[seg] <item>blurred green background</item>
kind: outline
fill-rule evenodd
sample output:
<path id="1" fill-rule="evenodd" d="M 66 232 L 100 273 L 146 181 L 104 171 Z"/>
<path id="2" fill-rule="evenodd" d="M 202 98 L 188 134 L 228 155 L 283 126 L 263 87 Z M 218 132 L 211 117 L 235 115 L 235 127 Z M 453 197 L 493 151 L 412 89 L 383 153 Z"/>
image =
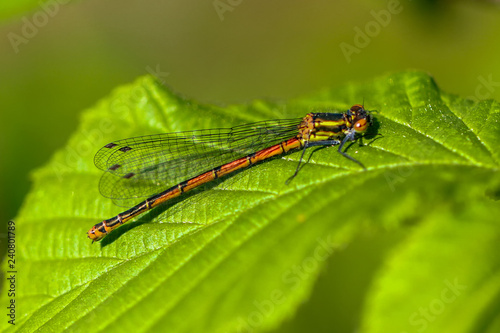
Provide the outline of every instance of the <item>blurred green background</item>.
<path id="1" fill-rule="evenodd" d="M 230 0 L 212 1 L 83 1 L 63 3 L 53 0 L 41 2 L 25 0 L 0 4 L 0 103 L 0 219 L 3 223 L 14 217 L 30 187 L 29 172 L 44 164 L 57 149 L 61 149 L 77 126 L 81 111 L 93 105 L 117 86 L 131 82 L 138 76 L 154 73 L 169 86 L 183 95 L 208 103 L 241 103 L 257 98 L 285 99 L 314 91 L 325 86 L 337 86 L 349 81 L 361 81 L 387 72 L 414 68 L 429 71 L 443 90 L 476 99 L 493 98 L 500 99 L 500 5 L 494 1 L 346 1 L 263 1 Z M 367 263 L 363 271 L 352 271 L 339 277 L 337 285 L 352 291 L 367 285 L 378 259 L 388 246 L 405 236 L 400 232 L 382 239 L 362 238 L 342 256 L 332 259 L 329 269 L 347 272 L 350 267 L 348 263 L 363 258 Z M 346 324 L 346 332 L 355 325 L 355 309 L 361 305 L 352 293 L 344 292 L 352 301 L 351 317 Z M 370 109 L 370 96 L 365 96 L 365 106 Z M 94 152 L 89 152 L 87 158 L 92 159 Z M 322 302 L 313 297 L 310 302 Z"/>

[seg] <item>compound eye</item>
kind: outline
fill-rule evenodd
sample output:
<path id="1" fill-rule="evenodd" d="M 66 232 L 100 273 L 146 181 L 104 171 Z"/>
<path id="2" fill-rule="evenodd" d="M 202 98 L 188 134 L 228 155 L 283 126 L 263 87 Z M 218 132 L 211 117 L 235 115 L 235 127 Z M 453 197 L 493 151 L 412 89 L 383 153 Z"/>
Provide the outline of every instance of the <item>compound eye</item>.
<path id="1" fill-rule="evenodd" d="M 368 123 L 366 119 L 367 118 L 365 118 L 358 120 L 354 125 L 354 130 L 357 132 L 364 132 L 366 131 L 368 127 Z"/>
<path id="2" fill-rule="evenodd" d="M 361 105 L 357 104 L 355 105 L 353 105 L 350 109 L 351 112 L 356 113 L 363 109 L 363 107 Z"/>

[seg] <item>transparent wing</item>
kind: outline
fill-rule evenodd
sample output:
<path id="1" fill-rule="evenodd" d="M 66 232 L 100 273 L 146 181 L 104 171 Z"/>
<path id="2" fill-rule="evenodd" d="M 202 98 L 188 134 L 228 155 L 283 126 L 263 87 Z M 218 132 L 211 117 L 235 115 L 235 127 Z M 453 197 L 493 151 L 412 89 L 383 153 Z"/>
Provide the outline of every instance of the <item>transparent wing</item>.
<path id="1" fill-rule="evenodd" d="M 94 161 L 96 166 L 105 172 L 100 181 L 99 188 L 102 195 L 112 199 L 116 204 L 128 206 L 135 204 L 134 199 L 144 199 L 209 170 L 293 137 L 298 134 L 298 129 L 301 119 L 263 121 L 224 129 L 213 129 L 162 134 L 138 137 L 115 141 L 106 145 L 97 152 Z"/>

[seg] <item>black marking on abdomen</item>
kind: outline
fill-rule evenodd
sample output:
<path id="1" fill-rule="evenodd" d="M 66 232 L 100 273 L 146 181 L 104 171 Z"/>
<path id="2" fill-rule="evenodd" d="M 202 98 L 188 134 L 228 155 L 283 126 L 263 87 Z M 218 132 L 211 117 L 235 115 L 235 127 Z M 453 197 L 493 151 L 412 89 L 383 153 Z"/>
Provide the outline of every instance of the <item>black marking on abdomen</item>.
<path id="1" fill-rule="evenodd" d="M 256 153 L 252 153 L 246 156 L 247 160 L 249 163 L 249 165 L 252 165 L 253 164 L 251 159 L 255 157 L 256 155 Z"/>
<path id="2" fill-rule="evenodd" d="M 105 144 L 104 148 L 112 148 L 118 145 L 114 143 L 110 143 L 106 145 Z"/>
<path id="3" fill-rule="evenodd" d="M 218 174 L 220 171 L 222 166 L 219 166 L 217 167 L 212 170 L 214 175 L 214 179 L 217 179 L 218 178 Z"/>
<path id="4" fill-rule="evenodd" d="M 123 152 L 126 152 L 132 149 L 131 147 L 126 146 L 119 149 L 119 150 Z"/>
<path id="5" fill-rule="evenodd" d="M 135 173 L 129 173 L 125 175 L 124 174 L 123 178 L 128 179 L 129 179 L 135 175 Z"/>
<path id="6" fill-rule="evenodd" d="M 102 224 L 96 229 L 100 232 L 104 234 L 108 234 L 107 230 L 106 229 L 104 222 L 103 224 Z"/>
<path id="7" fill-rule="evenodd" d="M 180 183 L 179 182 L 178 186 L 180 193 L 184 193 L 183 189 L 187 186 L 188 182 L 189 181 L 184 181 Z"/>

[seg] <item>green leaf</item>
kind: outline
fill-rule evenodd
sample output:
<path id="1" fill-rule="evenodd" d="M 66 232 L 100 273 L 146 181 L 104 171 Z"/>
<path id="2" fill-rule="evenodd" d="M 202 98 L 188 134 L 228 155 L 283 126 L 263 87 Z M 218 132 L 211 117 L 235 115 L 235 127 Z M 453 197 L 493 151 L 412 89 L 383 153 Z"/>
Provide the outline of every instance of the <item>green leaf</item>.
<path id="1" fill-rule="evenodd" d="M 403 247 L 405 258 L 418 257 L 422 265 L 403 262 L 395 275 L 393 266 L 382 269 L 380 282 L 370 294 L 363 328 L 367 332 L 392 332 L 402 327 L 386 311 L 408 324 L 408 315 L 417 310 L 409 299 L 425 302 L 443 285 L 442 279 L 426 278 L 438 268 L 460 266 L 463 260 L 453 250 L 472 256 L 462 270 L 439 269 L 440 273 L 451 282 L 460 273 L 459 281 L 470 282 L 467 299 L 474 299 L 478 307 L 461 318 L 469 324 L 487 318 L 492 320 L 499 303 L 487 292 L 498 292 L 497 246 L 499 233 L 498 168 L 500 157 L 500 110 L 497 101 L 472 102 L 441 92 L 429 75 L 419 72 L 403 72 L 382 77 L 364 84 L 355 83 L 284 103 L 256 102 L 225 107 L 202 105 L 174 94 L 148 76 L 131 85 L 120 88 L 83 115 L 81 125 L 64 149 L 56 153 L 48 165 L 33 173 L 34 186 L 16 219 L 17 316 L 15 327 L 2 321 L 0 329 L 7 331 L 138 332 L 239 332 L 264 331 L 279 327 L 309 296 L 315 281 L 327 259 L 360 234 L 392 228 L 412 228 L 412 236 Z M 364 147 L 355 142 L 347 148 L 349 154 L 365 164 L 367 171 L 337 153 L 335 148 L 308 149 L 304 159 L 308 161 L 288 186 L 285 182 L 295 170 L 301 151 L 262 163 L 150 212 L 116 230 L 99 243 L 92 245 L 84 233 L 93 225 L 122 211 L 98 193 L 99 170 L 93 166 L 93 155 L 98 148 L 116 139 L 156 133 L 228 126 L 272 118 L 300 117 L 314 110 L 342 111 L 363 100 L 367 109 L 376 111 L 373 129 L 364 140 Z M 453 318 L 467 310 L 465 305 L 450 307 L 442 321 L 461 327 Z M 2 295 L 2 304 L 8 301 L 5 285 Z M 407 288 L 416 282 L 425 284 L 418 288 Z M 488 286 L 478 285 L 488 277 Z"/>
<path id="2" fill-rule="evenodd" d="M 365 332 L 499 332 L 500 324 L 500 241 L 498 203 L 475 200 L 467 203 L 463 202 L 461 207 L 441 207 L 434 210 L 423 219 L 422 224 L 407 240 L 397 248 L 380 273 L 366 305 Z"/>

